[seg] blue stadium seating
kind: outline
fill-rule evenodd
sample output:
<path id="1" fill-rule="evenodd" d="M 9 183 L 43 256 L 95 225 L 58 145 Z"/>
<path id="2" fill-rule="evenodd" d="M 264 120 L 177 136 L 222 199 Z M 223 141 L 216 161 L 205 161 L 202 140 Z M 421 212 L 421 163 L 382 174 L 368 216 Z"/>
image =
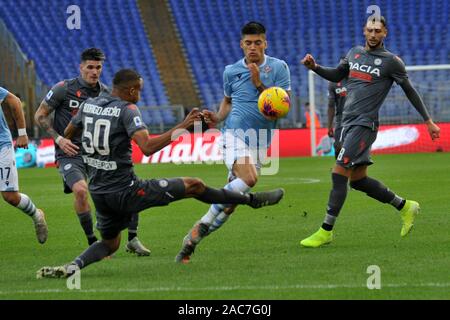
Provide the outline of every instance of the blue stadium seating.
<path id="1" fill-rule="evenodd" d="M 95 46 L 105 51 L 107 58 L 101 80 L 110 86 L 115 72 L 122 68 L 129 67 L 136 69 L 143 77 L 145 81 L 141 105 L 168 105 L 164 87 L 161 82 L 153 54 L 142 23 L 136 2 L 125 0 L 80 0 L 76 1 L 64 0 L 31 1 L 21 0 L 13 1 L 7 0 L 0 0 L 0 16 L 15 36 L 17 41 L 27 56 L 36 62 L 37 71 L 42 80 L 50 86 L 61 80 L 76 76 L 78 72 L 79 58 L 81 52 L 86 48 Z M 66 21 L 69 15 L 66 11 L 68 6 L 75 3 L 81 8 L 81 30 L 69 30 L 66 26 Z M 160 113 L 149 114 L 148 123 L 155 123 L 163 119 L 173 123 L 174 118 L 170 109 L 164 117 Z"/>
<path id="2" fill-rule="evenodd" d="M 450 1 L 428 0 L 301 0 L 294 1 L 285 0 L 169 0 L 192 67 L 203 98 L 207 106 L 217 105 L 223 97 L 222 82 L 222 75 L 225 65 L 233 63 L 242 57 L 242 52 L 239 46 L 240 30 L 243 24 L 251 20 L 261 21 L 266 27 L 269 46 L 267 54 L 283 59 L 289 64 L 292 78 L 292 88 L 295 95 L 304 98 L 308 97 L 307 74 L 306 69 L 299 64 L 300 59 L 308 52 L 312 53 L 320 64 L 329 66 L 336 65 L 340 56 L 353 46 L 364 43 L 362 30 L 366 17 L 366 8 L 372 4 L 378 5 L 388 22 L 389 35 L 386 41 L 386 47 L 401 56 L 407 65 L 450 63 Z"/>
<path id="3" fill-rule="evenodd" d="M 208 108 L 218 106 L 223 96 L 222 75 L 225 66 L 243 57 L 239 46 L 240 30 L 243 24 L 251 20 L 261 21 L 267 28 L 268 46 L 267 54 L 283 59 L 290 65 L 293 94 L 303 100 L 308 99 L 308 83 L 307 70 L 298 62 L 306 53 L 311 52 L 320 64 L 329 66 L 336 65 L 339 59 L 350 47 L 364 43 L 362 31 L 366 16 L 366 8 L 372 4 L 379 5 L 388 22 L 389 34 L 385 44 L 388 49 L 400 55 L 407 65 L 434 64 L 449 64 L 450 57 L 450 1 L 443 0 L 269 0 L 169 0 L 172 12 L 203 100 Z M 25 0 L 0 0 L 0 16 L 15 35 L 24 52 L 36 62 L 38 74 L 49 85 L 61 79 L 75 76 L 78 65 L 79 54 L 85 47 L 98 46 L 105 50 L 108 58 L 102 80 L 109 84 L 115 71 L 123 67 L 134 67 L 141 73 L 146 81 L 142 99 L 144 105 L 164 105 L 168 102 L 136 4 L 135 0 L 78 0 L 82 15 L 82 25 L 79 31 L 65 29 L 67 16 L 66 8 L 74 2 L 67 0 L 29 1 Z M 428 72 L 417 78 L 422 92 L 435 88 L 436 81 L 450 81 L 448 72 Z M 162 112 L 152 109 L 142 111 L 146 123 L 158 125 L 160 121 L 171 124 L 175 121 L 173 113 L 169 109 Z M 430 96 L 430 108 L 437 106 L 439 97 Z M 439 89 L 445 99 L 450 99 L 450 93 L 443 89 Z M 396 115 L 399 111 L 381 110 L 389 116 Z"/>

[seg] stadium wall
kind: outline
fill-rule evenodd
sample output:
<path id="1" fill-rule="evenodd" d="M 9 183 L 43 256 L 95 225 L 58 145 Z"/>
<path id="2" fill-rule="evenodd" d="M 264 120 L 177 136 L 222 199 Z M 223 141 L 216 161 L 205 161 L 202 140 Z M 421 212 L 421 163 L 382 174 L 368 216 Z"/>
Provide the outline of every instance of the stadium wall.
<path id="1" fill-rule="evenodd" d="M 450 152 L 450 123 L 440 123 L 441 137 L 438 141 L 432 141 L 428 134 L 426 125 L 386 125 L 380 127 L 377 138 L 372 149 L 374 154 L 412 153 L 421 152 Z M 202 134 L 192 134 L 180 137 L 170 145 L 149 157 L 144 156 L 137 146 L 133 143 L 133 162 L 146 164 L 151 163 L 180 163 L 213 162 L 218 163 L 222 162 L 218 140 L 220 132 Z M 274 138 L 275 143 L 271 148 L 278 146 L 279 157 L 302 157 L 311 155 L 310 134 L 310 129 L 288 129 L 278 130 Z M 43 167 L 54 166 L 54 145 L 52 139 L 42 139 L 38 144 L 36 160 L 38 166 Z M 330 143 L 323 143 L 327 136 L 327 128 L 317 129 L 317 150 L 319 154 L 333 156 L 335 151 L 322 147 Z M 271 149 L 269 153 L 273 154 Z"/>

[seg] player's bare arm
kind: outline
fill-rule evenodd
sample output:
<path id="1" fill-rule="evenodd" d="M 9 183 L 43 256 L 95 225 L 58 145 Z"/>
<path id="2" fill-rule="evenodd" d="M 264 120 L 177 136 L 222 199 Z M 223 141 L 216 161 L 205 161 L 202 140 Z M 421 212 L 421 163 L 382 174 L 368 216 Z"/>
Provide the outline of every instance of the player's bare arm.
<path id="1" fill-rule="evenodd" d="M 149 137 L 149 133 L 147 129 L 143 129 L 135 132 L 132 137 L 133 141 L 137 144 L 143 153 L 148 157 L 168 145 L 179 136 L 176 136 L 177 130 L 183 129 L 187 129 L 193 126 L 195 121 L 201 121 L 201 115 L 198 108 L 194 108 L 181 123 L 157 137 L 151 138 Z"/>
<path id="2" fill-rule="evenodd" d="M 416 89 L 413 86 L 409 79 L 406 79 L 401 85 L 401 86 L 407 97 L 414 107 L 422 116 L 427 126 L 430 136 L 432 140 L 439 138 L 440 134 L 440 128 L 433 122 L 423 101 Z"/>
<path id="3" fill-rule="evenodd" d="M 264 91 L 267 88 L 263 83 L 260 78 L 260 73 L 258 65 L 255 63 L 249 63 L 248 66 L 251 76 L 251 80 L 254 85 L 260 93 Z"/>
<path id="4" fill-rule="evenodd" d="M 12 93 L 8 93 L 5 99 L 6 104 L 8 105 L 11 111 L 13 119 L 15 122 L 18 129 L 18 137 L 16 141 L 16 146 L 22 148 L 28 148 L 28 137 L 26 131 L 26 124 L 24 115 L 20 99 Z"/>
<path id="5" fill-rule="evenodd" d="M 54 109 L 48 105 L 45 101 L 43 101 L 36 112 L 34 118 L 39 127 L 46 131 L 54 140 L 56 144 L 58 144 L 61 149 L 65 153 L 70 156 L 73 156 L 77 154 L 79 149 L 78 146 L 74 145 L 70 140 L 60 136 L 54 129 L 51 122 L 50 116 Z"/>
<path id="6" fill-rule="evenodd" d="M 74 137 L 81 134 L 82 129 L 77 127 L 71 123 L 69 123 L 64 132 L 64 136 L 65 138 L 70 140 Z"/>
<path id="7" fill-rule="evenodd" d="M 314 71 L 320 76 L 325 79 L 332 82 L 339 82 L 348 76 L 349 71 L 348 66 L 349 65 L 341 64 L 336 68 L 323 67 L 317 64 L 314 58 L 311 54 L 307 54 L 300 62 L 307 68 Z"/>
<path id="8" fill-rule="evenodd" d="M 210 126 L 215 126 L 226 119 L 231 110 L 232 104 L 231 106 L 231 101 L 232 101 L 231 97 L 224 97 L 220 105 L 219 110 L 217 113 L 208 110 L 204 110 L 203 109 L 202 114 L 206 123 L 212 125 Z"/>

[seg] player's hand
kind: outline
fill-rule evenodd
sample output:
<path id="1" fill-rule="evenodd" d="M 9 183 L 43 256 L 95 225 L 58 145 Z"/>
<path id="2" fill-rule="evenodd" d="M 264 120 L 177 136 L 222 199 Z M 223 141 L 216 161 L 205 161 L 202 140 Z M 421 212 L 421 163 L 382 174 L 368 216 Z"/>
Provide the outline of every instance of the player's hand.
<path id="1" fill-rule="evenodd" d="M 256 88 L 260 87 L 262 84 L 261 80 L 260 79 L 260 73 L 259 68 L 255 63 L 251 63 L 247 65 L 250 72 L 252 82 Z"/>
<path id="2" fill-rule="evenodd" d="M 213 127 L 217 125 L 220 121 L 216 113 L 209 110 L 203 110 L 202 113 L 204 120 L 207 124 Z"/>
<path id="3" fill-rule="evenodd" d="M 183 127 L 188 128 L 189 128 L 194 125 L 194 123 L 198 121 L 202 121 L 201 114 L 198 108 L 193 108 L 186 117 L 183 121 Z"/>
<path id="4" fill-rule="evenodd" d="M 302 64 L 309 69 L 312 70 L 316 69 L 317 65 L 314 58 L 311 54 L 307 54 L 301 61 Z"/>
<path id="5" fill-rule="evenodd" d="M 334 130 L 331 126 L 331 128 L 328 128 L 328 132 L 327 133 L 329 137 L 334 137 Z"/>
<path id="6" fill-rule="evenodd" d="M 426 123 L 428 128 L 428 131 L 432 140 L 434 140 L 440 137 L 440 129 L 432 120 L 428 120 Z"/>
<path id="7" fill-rule="evenodd" d="M 74 156 L 78 154 L 79 147 L 72 143 L 71 140 L 64 138 L 62 138 L 59 142 L 58 144 L 62 151 L 66 154 L 70 156 Z"/>
<path id="8" fill-rule="evenodd" d="M 16 146 L 17 148 L 21 148 L 28 149 L 28 136 L 24 135 L 26 136 L 18 136 L 17 140 L 16 141 Z"/>

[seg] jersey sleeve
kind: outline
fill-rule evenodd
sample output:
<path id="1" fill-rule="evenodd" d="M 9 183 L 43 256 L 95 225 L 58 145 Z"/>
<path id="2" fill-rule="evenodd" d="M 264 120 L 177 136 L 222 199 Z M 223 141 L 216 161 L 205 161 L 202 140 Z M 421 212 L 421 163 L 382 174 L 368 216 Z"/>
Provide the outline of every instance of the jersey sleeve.
<path id="1" fill-rule="evenodd" d="M 223 82 L 224 96 L 227 97 L 231 97 L 232 92 L 231 91 L 231 84 L 229 80 L 228 68 L 225 68 L 223 75 Z"/>
<path id="2" fill-rule="evenodd" d="M 329 101 L 333 101 L 334 102 L 336 98 L 335 86 L 334 86 L 332 82 L 329 82 L 328 87 L 328 95 L 327 93 L 328 99 Z"/>
<path id="3" fill-rule="evenodd" d="M 406 68 L 404 63 L 398 56 L 394 56 L 392 60 L 391 68 L 390 73 L 391 76 L 398 85 L 401 85 L 404 81 L 408 79 L 408 75 L 406 71 Z"/>
<path id="4" fill-rule="evenodd" d="M 348 74 L 350 70 L 349 60 L 352 55 L 353 51 L 353 47 L 352 49 L 350 49 L 343 59 L 341 59 L 337 67 L 338 68 L 346 69 Z"/>
<path id="5" fill-rule="evenodd" d="M 85 103 L 84 101 L 80 106 L 78 111 L 75 116 L 72 117 L 71 121 L 72 125 L 73 125 L 78 128 L 83 128 L 82 119 L 82 113 Z"/>
<path id="6" fill-rule="evenodd" d="M 5 89 L 2 87 L 0 87 L 0 102 L 4 100 L 7 96 L 9 92 Z"/>
<path id="7" fill-rule="evenodd" d="M 277 74 L 276 81 L 276 86 L 278 86 L 286 90 L 286 91 L 290 91 L 291 90 L 291 86 L 290 71 L 288 66 L 286 62 L 285 61 L 281 61 Z"/>
<path id="8" fill-rule="evenodd" d="M 44 100 L 51 108 L 56 109 L 60 107 L 66 96 L 67 92 L 67 85 L 65 81 L 63 81 L 52 87 L 52 88 L 47 94 Z"/>
<path id="9" fill-rule="evenodd" d="M 138 107 L 137 106 L 133 104 L 128 104 L 123 110 L 122 118 L 123 124 L 126 130 L 129 137 L 132 137 L 134 133 L 140 130 L 147 129 L 147 127 L 144 122 Z"/>

